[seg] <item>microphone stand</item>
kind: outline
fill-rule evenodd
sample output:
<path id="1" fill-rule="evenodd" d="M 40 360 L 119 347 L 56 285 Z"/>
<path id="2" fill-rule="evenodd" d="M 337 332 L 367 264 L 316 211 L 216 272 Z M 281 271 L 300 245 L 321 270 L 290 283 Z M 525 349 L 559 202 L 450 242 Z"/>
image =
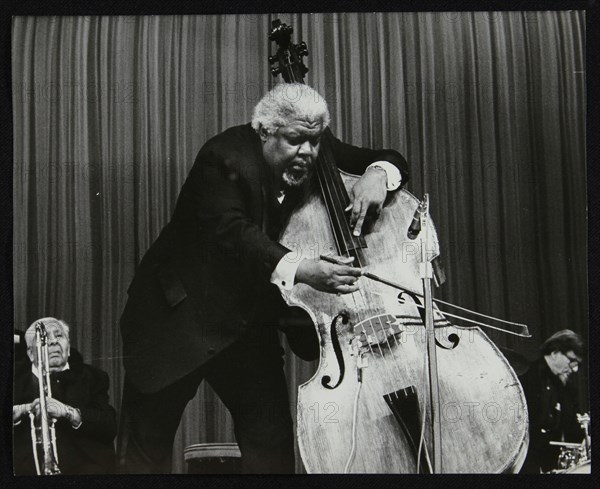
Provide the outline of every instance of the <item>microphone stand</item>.
<path id="1" fill-rule="evenodd" d="M 436 346 L 434 324 L 432 288 L 431 284 L 433 277 L 433 270 L 431 259 L 427 256 L 429 233 L 428 221 L 429 217 L 429 195 L 425 194 L 420 215 L 421 225 L 421 254 L 420 273 L 423 284 L 423 292 L 425 311 L 425 329 L 426 333 L 429 382 L 429 394 L 431 410 L 432 428 L 433 462 L 433 473 L 442 473 L 442 449 L 441 426 L 439 404 L 439 383 L 437 365 Z"/>

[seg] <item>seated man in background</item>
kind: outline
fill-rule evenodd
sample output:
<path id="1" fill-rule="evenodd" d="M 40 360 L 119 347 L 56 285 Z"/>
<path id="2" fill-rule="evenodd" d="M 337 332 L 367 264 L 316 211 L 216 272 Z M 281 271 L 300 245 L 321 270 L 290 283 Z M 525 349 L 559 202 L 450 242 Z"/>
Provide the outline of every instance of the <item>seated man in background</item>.
<path id="1" fill-rule="evenodd" d="M 528 407 L 530 439 L 527 457 L 520 473 L 534 473 L 549 472 L 557 468 L 560 449 L 549 442 L 582 442 L 585 435 L 577 420 L 578 406 L 578 391 L 574 376 L 577 372 L 583 357 L 583 341 L 577 333 L 567 329 L 556 332 L 540 346 L 541 356 L 531 364 L 529 368 L 520 378 L 524 391 Z"/>
<path id="2" fill-rule="evenodd" d="M 28 360 L 16 358 L 14 376 L 13 405 L 13 467 L 15 475 L 36 475 L 36 470 L 31 439 L 30 412 L 39 418 L 40 412 L 38 378 L 37 374 L 39 365 L 35 345 L 35 325 L 40 321 L 46 326 L 51 389 L 52 397 L 47 399 L 48 416 L 57 420 L 55 427 L 58 462 L 61 474 L 98 474 L 114 472 L 114 450 L 113 441 L 116 434 L 116 412 L 110 404 L 108 395 L 109 379 L 105 372 L 84 363 L 80 354 L 70 348 L 69 327 L 65 321 L 49 317 L 34 322 L 25 333 Z"/>

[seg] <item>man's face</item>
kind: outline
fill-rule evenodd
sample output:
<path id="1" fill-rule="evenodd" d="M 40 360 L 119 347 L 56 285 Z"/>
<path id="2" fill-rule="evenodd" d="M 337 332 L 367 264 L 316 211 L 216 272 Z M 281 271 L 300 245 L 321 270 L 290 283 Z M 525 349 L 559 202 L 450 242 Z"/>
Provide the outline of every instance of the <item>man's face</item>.
<path id="1" fill-rule="evenodd" d="M 565 384 L 571 375 L 577 372 L 581 360 L 571 349 L 567 352 L 556 351 L 551 353 L 552 362 L 551 369 Z"/>
<path id="2" fill-rule="evenodd" d="M 259 132 L 263 145 L 263 154 L 267 163 L 284 182 L 291 186 L 299 186 L 308 178 L 315 163 L 318 154 L 321 135 L 324 129 L 321 118 L 317 120 L 297 120 L 287 125 L 281 127 L 273 134 L 267 133 L 262 127 Z"/>
<path id="3" fill-rule="evenodd" d="M 48 355 L 50 372 L 59 371 L 63 369 L 67 362 L 70 354 L 70 341 L 68 335 L 60 323 L 54 322 L 44 322 L 46 327 L 47 335 Z M 39 365 L 34 341 L 30 349 L 28 349 L 28 355 L 31 361 L 37 366 Z"/>

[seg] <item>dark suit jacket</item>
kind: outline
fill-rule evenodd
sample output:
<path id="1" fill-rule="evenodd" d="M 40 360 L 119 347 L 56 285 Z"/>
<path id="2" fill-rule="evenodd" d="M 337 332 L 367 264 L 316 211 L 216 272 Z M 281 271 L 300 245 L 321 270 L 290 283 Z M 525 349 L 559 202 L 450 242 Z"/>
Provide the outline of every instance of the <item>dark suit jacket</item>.
<path id="1" fill-rule="evenodd" d="M 108 390 L 109 380 L 107 373 L 83 363 L 80 354 L 72 350 L 69 360 L 69 370 L 50 374 L 52 397 L 81 411 L 82 424 L 76 431 L 66 419 L 59 419 L 56 424 L 57 450 L 61 474 L 95 474 L 114 473 L 114 453 L 113 440 L 116 435 L 116 412 L 109 404 Z M 13 462 L 16 475 L 36 474 L 32 449 L 29 418 L 25 416 L 13 431 Z M 28 360 L 15 363 L 14 388 L 14 404 L 28 403 L 39 397 L 37 377 L 31 372 L 31 364 Z"/>
<path id="2" fill-rule="evenodd" d="M 529 368 L 520 378 L 524 391 L 528 408 L 530 428 L 530 439 L 527 457 L 520 473 L 532 473 L 547 472 L 556 468 L 560 449 L 549 444 L 550 441 L 560 441 L 563 436 L 567 442 L 582 442 L 584 434 L 576 420 L 578 395 L 575 382 L 571 379 L 566 386 L 562 384 L 557 376 L 552 373 L 543 357 L 531 363 Z"/>
<path id="3" fill-rule="evenodd" d="M 278 226 L 273 224 L 274 194 L 269 169 L 263 158 L 261 141 L 255 131 L 248 124 L 231 128 L 211 139 L 202 147 L 180 192 L 172 218 L 142 259 L 128 291 L 128 300 L 121 319 L 121 328 L 124 350 L 124 364 L 128 378 L 141 392 L 153 392 L 165 387 L 198 367 L 234 341 L 252 325 L 258 309 L 265 309 L 264 297 L 274 288 L 268 281 L 278 262 L 289 250 L 276 242 Z M 389 161 L 400 168 L 405 183 L 408 179 L 406 160 L 396 151 L 377 151 L 349 146 L 331 136 L 333 153 L 341 169 L 361 175 L 370 163 L 381 159 Z"/>

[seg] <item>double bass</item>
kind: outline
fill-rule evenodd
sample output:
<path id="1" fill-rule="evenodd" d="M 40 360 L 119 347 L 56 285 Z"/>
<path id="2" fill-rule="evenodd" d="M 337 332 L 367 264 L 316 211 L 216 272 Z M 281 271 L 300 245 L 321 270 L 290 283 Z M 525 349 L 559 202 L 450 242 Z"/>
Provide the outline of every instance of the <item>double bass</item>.
<path id="1" fill-rule="evenodd" d="M 304 284 L 297 284 L 284 298 L 288 305 L 304 309 L 315 325 L 320 341 L 319 365 L 313 377 L 298 388 L 297 433 L 300 452 L 308 473 L 493 473 L 518 471 L 524 459 L 528 442 L 528 414 L 523 391 L 515 373 L 504 356 L 478 326 L 454 326 L 435 304 L 430 312 L 431 331 L 427 330 L 422 276 L 423 260 L 429 261 L 440 253 L 435 227 L 429 219 L 418 221 L 423 226 L 419 234 L 430 239 L 411 239 L 411 223 L 423 210 L 423 203 L 405 189 L 390 193 L 381 214 L 368 233 L 358 238 L 352 235 L 344 210 L 349 202 L 348 191 L 359 177 L 339 172 L 327 146 L 331 133 L 327 130 L 323 135 L 315 172 L 314 187 L 296 207 L 280 237 L 280 243 L 297 252 L 297 259 L 326 259 L 331 255 L 351 256 L 363 272 L 358 292 L 344 295 L 322 293 Z M 269 57 L 273 75 L 281 74 L 286 82 L 302 82 L 307 69 L 301 59 L 308 54 L 305 43 L 294 45 L 291 41 L 291 28 L 275 19 L 269 38 L 278 44 L 277 54 Z"/>

